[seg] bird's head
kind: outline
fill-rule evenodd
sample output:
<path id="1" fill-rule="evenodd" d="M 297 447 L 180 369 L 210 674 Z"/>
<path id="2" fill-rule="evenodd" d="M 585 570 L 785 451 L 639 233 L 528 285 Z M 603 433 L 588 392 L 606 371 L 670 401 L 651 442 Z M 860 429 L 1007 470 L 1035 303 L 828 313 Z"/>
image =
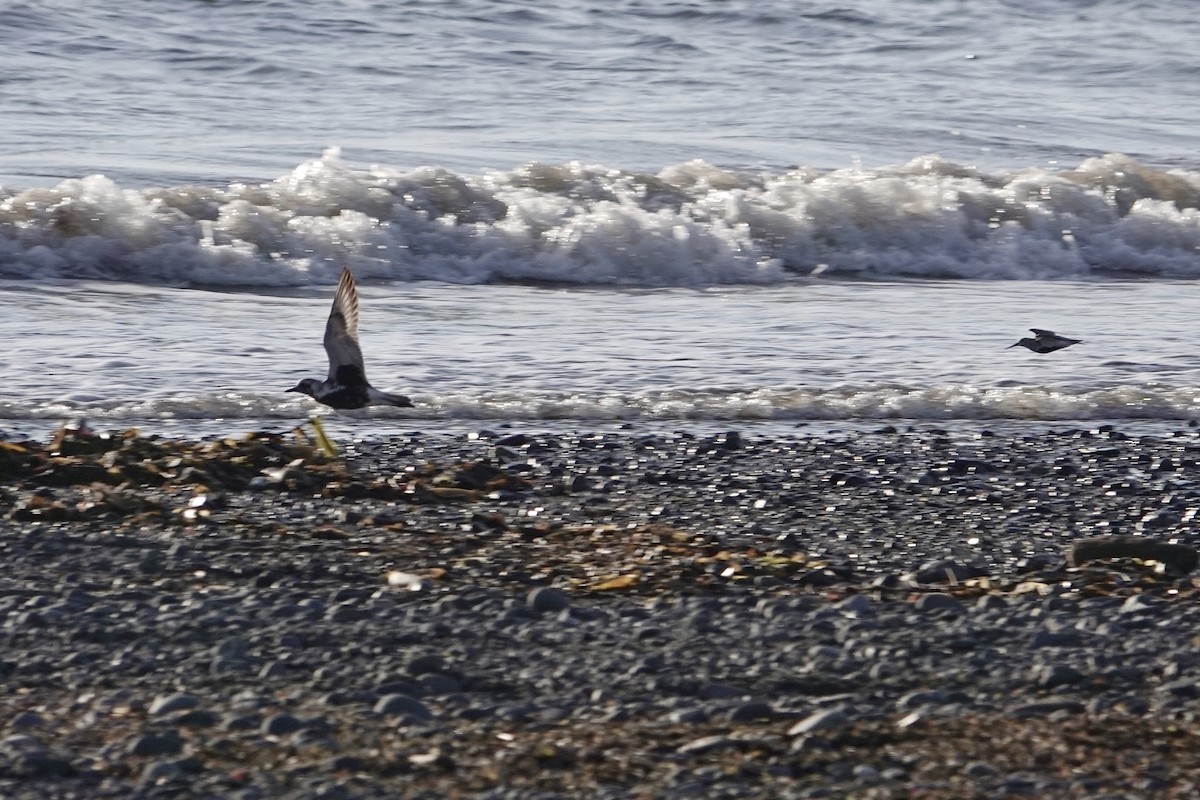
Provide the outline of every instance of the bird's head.
<path id="1" fill-rule="evenodd" d="M 286 390 L 288 392 L 298 392 L 316 398 L 316 388 L 319 384 L 318 380 L 311 378 L 307 378 L 302 380 L 293 388 Z"/>

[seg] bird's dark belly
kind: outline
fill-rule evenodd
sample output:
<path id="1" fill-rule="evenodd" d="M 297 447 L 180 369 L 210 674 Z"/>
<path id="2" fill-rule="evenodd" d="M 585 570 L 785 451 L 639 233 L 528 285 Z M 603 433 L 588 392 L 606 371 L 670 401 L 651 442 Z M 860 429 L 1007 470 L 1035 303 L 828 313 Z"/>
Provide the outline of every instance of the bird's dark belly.
<path id="1" fill-rule="evenodd" d="M 335 391 L 317 398 L 322 403 L 336 409 L 353 409 L 365 407 L 369 401 L 365 388 L 349 387 L 342 387 Z"/>

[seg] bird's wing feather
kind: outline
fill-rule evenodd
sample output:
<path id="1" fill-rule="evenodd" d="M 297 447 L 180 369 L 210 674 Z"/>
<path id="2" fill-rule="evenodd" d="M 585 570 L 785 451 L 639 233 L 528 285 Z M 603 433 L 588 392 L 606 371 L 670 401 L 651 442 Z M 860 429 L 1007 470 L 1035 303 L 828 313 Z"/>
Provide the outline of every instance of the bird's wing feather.
<path id="1" fill-rule="evenodd" d="M 340 367 L 347 365 L 355 366 L 365 378 L 362 352 L 358 340 L 359 306 L 357 293 L 353 276 L 347 268 L 343 269 L 324 334 L 324 345 L 329 357 L 330 365 L 328 381 L 336 381 Z"/>
<path id="2" fill-rule="evenodd" d="M 1030 330 L 1034 333 L 1039 336 L 1044 336 L 1053 337 L 1057 335 L 1053 331 L 1042 329 L 1031 328 Z"/>

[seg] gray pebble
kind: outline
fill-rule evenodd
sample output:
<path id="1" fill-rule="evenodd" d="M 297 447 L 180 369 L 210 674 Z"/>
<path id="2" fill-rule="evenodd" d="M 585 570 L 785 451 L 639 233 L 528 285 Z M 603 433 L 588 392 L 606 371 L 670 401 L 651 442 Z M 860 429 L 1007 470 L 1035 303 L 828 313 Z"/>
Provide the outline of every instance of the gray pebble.
<path id="1" fill-rule="evenodd" d="M 215 726 L 220 722 L 220 714 L 215 711 L 203 709 L 195 709 L 179 714 L 172 718 L 175 724 L 180 727 L 191 728 L 199 728 Z"/>
<path id="2" fill-rule="evenodd" d="M 995 611 L 1000 611 L 1009 608 L 1009 602 L 1001 596 L 996 594 L 986 594 L 982 596 L 973 604 L 972 609 L 976 612 L 985 613 Z"/>
<path id="3" fill-rule="evenodd" d="M 843 707 L 835 707 L 814 713 L 794 724 L 786 733 L 790 736 L 799 736 L 815 732 L 840 728 L 849 724 L 851 720 Z"/>
<path id="4" fill-rule="evenodd" d="M 709 713 L 702 708 L 696 707 L 680 709 L 668 713 L 665 718 L 668 723 L 675 724 L 698 724 L 706 722 L 709 718 Z"/>
<path id="5" fill-rule="evenodd" d="M 148 712 L 151 716 L 160 716 L 179 711 L 193 709 L 200 705 L 200 699 L 193 695 L 185 693 L 179 693 L 170 695 L 161 695 L 155 698 L 149 707 Z"/>
<path id="6" fill-rule="evenodd" d="M 1021 777 L 1013 777 L 1000 783 L 996 788 L 996 795 L 1000 797 L 1017 796 L 1054 796 L 1050 793 L 1043 792 L 1036 781 Z"/>
<path id="7" fill-rule="evenodd" d="M 858 617 L 871 615 L 875 613 L 875 604 L 867 595 L 858 594 L 845 599 L 835 604 L 835 608 L 845 614 Z"/>
<path id="8" fill-rule="evenodd" d="M 282 676 L 289 672 L 291 668 L 287 662 L 283 661 L 272 661 L 263 665 L 258 672 L 258 677 L 265 680 L 270 678 Z"/>
<path id="9" fill-rule="evenodd" d="M 261 723 L 260 730 L 264 735 L 279 736 L 285 736 L 293 733 L 303 727 L 303 723 L 295 716 L 287 713 L 280 713 L 268 717 Z"/>
<path id="10" fill-rule="evenodd" d="M 739 747 L 739 741 L 730 737 L 722 735 L 712 735 L 693 740 L 680 746 L 677 750 L 680 754 L 691 755 L 700 755 Z"/>
<path id="11" fill-rule="evenodd" d="M 1042 717 L 1061 712 L 1071 714 L 1082 713 L 1085 709 L 1085 705 L 1079 701 L 1045 701 L 1022 704 L 1010 709 L 1009 713 L 1014 717 L 1021 718 Z"/>
<path id="12" fill-rule="evenodd" d="M 183 747 L 183 740 L 176 731 L 169 730 L 160 732 L 148 732 L 134 738 L 129 745 L 129 752 L 134 755 L 143 756 L 154 756 L 173 755 L 179 753 Z"/>
<path id="13" fill-rule="evenodd" d="M 381 697 L 375 705 L 373 710 L 377 713 L 390 716 L 405 716 L 418 721 L 427 721 L 433 719 L 433 714 L 427 706 L 415 698 L 405 694 L 392 694 Z"/>
<path id="14" fill-rule="evenodd" d="M 1058 664 L 1035 667 L 1033 673 L 1038 685 L 1048 689 L 1065 685 L 1074 685 L 1082 682 L 1087 678 L 1084 674 L 1070 665 Z"/>
<path id="15" fill-rule="evenodd" d="M 748 702 L 736 707 L 729 712 L 728 717 L 729 721 L 735 723 L 768 720 L 774 717 L 774 711 L 770 705 L 764 702 Z"/>
<path id="16" fill-rule="evenodd" d="M 977 576 L 981 573 L 976 568 L 964 565 L 950 559 L 945 559 L 926 563 L 922 565 L 915 575 L 915 580 L 919 583 L 925 584 L 942 583 L 959 583 Z"/>
<path id="17" fill-rule="evenodd" d="M 141 774 L 140 783 L 145 786 L 176 780 L 183 777 L 183 770 L 174 761 L 156 761 L 146 765 Z"/>
<path id="18" fill-rule="evenodd" d="M 904 694 L 897 700 L 896 707 L 902 710 L 911 710 L 931 705 L 941 705 L 951 702 L 950 693 L 943 690 L 921 690 Z"/>
<path id="19" fill-rule="evenodd" d="M 41 727 L 45 724 L 44 718 L 35 712 L 25 711 L 17 714 L 10 720 L 9 727 L 14 730 L 22 730 Z"/>
<path id="20" fill-rule="evenodd" d="M 462 685 L 458 680 L 450 676 L 431 673 L 423 675 L 419 678 L 420 694 L 429 696 L 434 695 L 440 695 L 455 694 L 462 691 Z"/>
<path id="21" fill-rule="evenodd" d="M 1079 629 L 1067 628 L 1058 630 L 1039 630 L 1034 636 L 1030 643 L 1031 647 L 1037 649 L 1047 648 L 1070 647 L 1079 644 L 1083 637 Z"/>
<path id="22" fill-rule="evenodd" d="M 226 730 L 233 731 L 242 731 L 259 729 L 262 724 L 262 716 L 259 714 L 238 714 L 227 717 L 223 726 Z"/>
<path id="23" fill-rule="evenodd" d="M 1154 598 L 1141 594 L 1135 594 L 1127 598 L 1117 611 L 1122 614 L 1133 614 L 1153 612 L 1158 611 L 1162 604 L 1162 602 Z"/>
<path id="24" fill-rule="evenodd" d="M 957 599 L 950 595 L 942 593 L 927 593 L 920 596 L 915 602 L 913 606 L 918 612 L 944 612 L 958 614 L 963 612 L 962 604 Z"/>
<path id="25" fill-rule="evenodd" d="M 330 757 L 326 764 L 328 771 L 337 773 L 341 772 L 350 773 L 362 772 L 366 769 L 367 763 L 365 760 L 357 756 L 348 754 L 343 754 Z"/>
<path id="26" fill-rule="evenodd" d="M 415 658 L 410 661 L 407 666 L 407 671 L 410 675 L 417 676 L 423 675 L 429 673 L 439 673 L 445 671 L 445 662 L 441 657 L 435 654 L 426 654 Z"/>
<path id="27" fill-rule="evenodd" d="M 245 658 L 250 646 L 248 641 L 241 637 L 232 637 L 223 641 L 216 647 L 215 654 L 218 658 L 229 660 L 239 660 Z"/>
<path id="28" fill-rule="evenodd" d="M 529 607 L 538 612 L 560 612 L 570 606 L 570 598 L 566 593 L 551 587 L 539 587 L 530 591 L 527 596 L 526 601 Z"/>
<path id="29" fill-rule="evenodd" d="M 418 681 L 397 679 L 387 681 L 376 685 L 370 690 L 376 697 L 372 699 L 366 699 L 365 691 L 361 693 L 349 692 L 353 696 L 357 695 L 360 699 L 353 701 L 358 702 L 369 702 L 374 703 L 380 696 L 394 694 L 405 694 L 413 696 L 421 695 L 421 687 Z"/>
<path id="30" fill-rule="evenodd" d="M 875 783 L 880 781 L 882 777 L 879 771 L 872 766 L 863 764 L 854 767 L 851 774 L 856 779 L 865 783 Z"/>
<path id="31" fill-rule="evenodd" d="M 986 778 L 994 776 L 998 773 L 997 769 L 984 762 L 975 761 L 967 764 L 964 770 L 966 774 L 974 778 Z"/>
<path id="32" fill-rule="evenodd" d="M 1192 698 L 1200 697 L 1200 685 L 1193 679 L 1179 679 L 1162 684 L 1157 687 L 1157 691 L 1163 693 L 1170 694 L 1177 697 Z"/>
<path id="33" fill-rule="evenodd" d="M 27 736 L 6 737 L 0 751 L 0 781 L 5 777 L 21 779 L 60 779 L 75 775 L 77 771 L 69 759 L 44 747 Z"/>

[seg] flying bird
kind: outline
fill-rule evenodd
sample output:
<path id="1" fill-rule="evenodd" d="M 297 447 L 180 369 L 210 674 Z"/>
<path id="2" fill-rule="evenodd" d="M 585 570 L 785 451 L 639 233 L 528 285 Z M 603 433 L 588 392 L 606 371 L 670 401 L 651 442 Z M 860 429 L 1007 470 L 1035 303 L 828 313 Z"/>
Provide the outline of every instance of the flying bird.
<path id="1" fill-rule="evenodd" d="M 362 353 L 358 339 L 359 304 L 354 277 L 344 266 L 324 332 L 324 346 L 330 361 L 328 377 L 323 381 L 308 377 L 287 391 L 305 394 L 328 406 L 338 409 L 356 409 L 371 405 L 385 405 L 410 408 L 413 404 L 408 397 L 382 392 L 371 386 L 366 378 Z"/>
<path id="2" fill-rule="evenodd" d="M 1036 353 L 1043 354 L 1062 349 L 1083 341 L 1058 335 L 1052 331 L 1034 328 L 1030 329 L 1036 337 L 1025 337 L 1007 348 L 1022 346 Z"/>

